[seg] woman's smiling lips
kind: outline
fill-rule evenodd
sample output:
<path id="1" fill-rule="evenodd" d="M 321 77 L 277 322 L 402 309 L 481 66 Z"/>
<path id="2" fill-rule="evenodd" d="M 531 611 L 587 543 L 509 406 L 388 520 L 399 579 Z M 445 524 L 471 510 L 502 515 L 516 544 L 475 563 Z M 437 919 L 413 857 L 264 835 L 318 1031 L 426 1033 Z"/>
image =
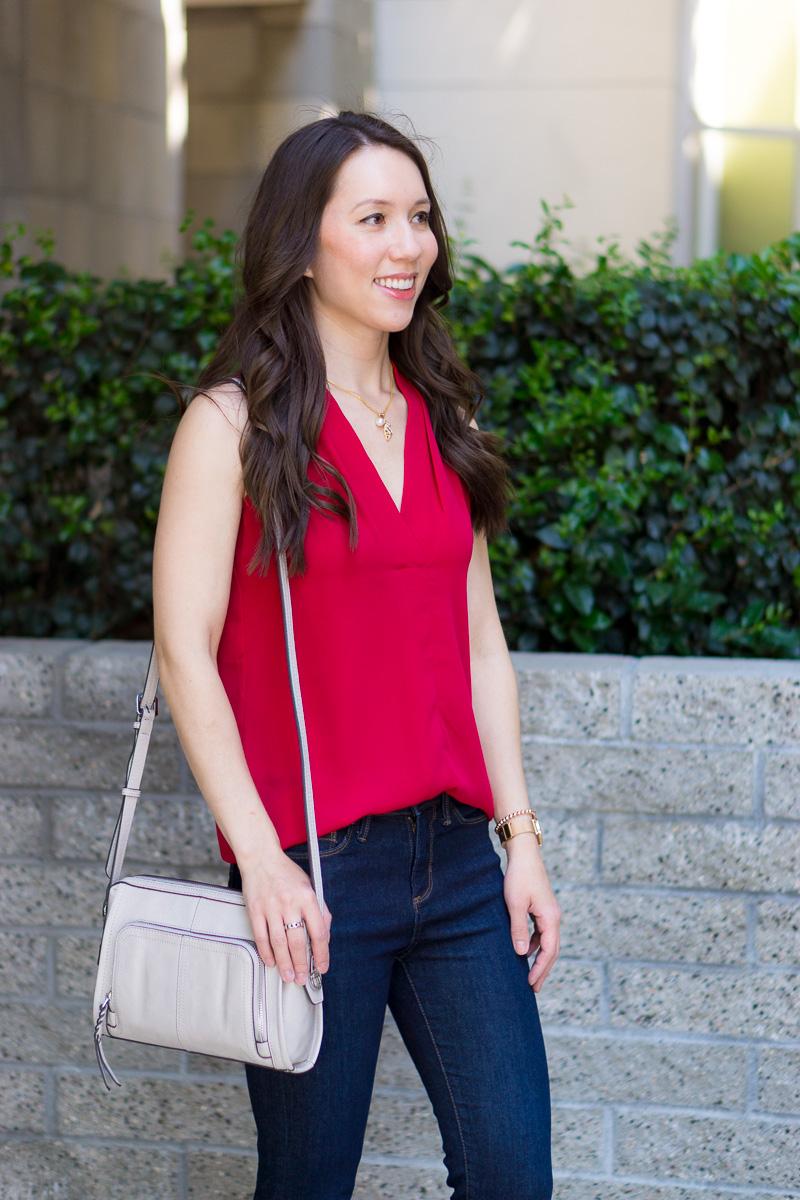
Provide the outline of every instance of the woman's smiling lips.
<path id="1" fill-rule="evenodd" d="M 372 281 L 380 290 L 398 300 L 410 300 L 414 298 L 416 290 L 415 283 L 416 275 L 390 275 L 392 276 L 377 277 Z"/>

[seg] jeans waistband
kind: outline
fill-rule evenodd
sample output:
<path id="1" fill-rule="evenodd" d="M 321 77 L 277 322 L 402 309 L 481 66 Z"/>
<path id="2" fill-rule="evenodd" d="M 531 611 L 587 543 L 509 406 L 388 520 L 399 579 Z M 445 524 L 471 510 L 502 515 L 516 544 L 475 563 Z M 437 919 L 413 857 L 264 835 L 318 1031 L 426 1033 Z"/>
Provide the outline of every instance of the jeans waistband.
<path id="1" fill-rule="evenodd" d="M 455 801 L 448 793 L 443 792 L 425 801 L 385 813 L 366 815 L 353 823 L 355 837 L 365 843 L 368 837 L 371 823 L 376 820 L 383 820 L 395 818 L 409 818 L 416 820 L 438 807 L 442 808 L 440 818 L 443 825 L 449 825 L 452 820 L 451 807 Z M 242 890 L 241 876 L 237 863 L 232 863 L 229 870 L 228 887 L 234 890 Z"/>

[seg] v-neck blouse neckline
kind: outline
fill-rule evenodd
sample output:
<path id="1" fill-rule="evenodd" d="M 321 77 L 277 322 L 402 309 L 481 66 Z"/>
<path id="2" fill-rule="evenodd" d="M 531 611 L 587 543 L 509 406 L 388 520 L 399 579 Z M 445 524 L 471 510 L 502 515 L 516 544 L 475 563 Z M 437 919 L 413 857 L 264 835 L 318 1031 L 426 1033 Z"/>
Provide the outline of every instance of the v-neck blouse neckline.
<path id="1" fill-rule="evenodd" d="M 400 504 L 396 503 L 375 463 L 371 457 L 358 433 L 329 389 L 325 392 L 328 399 L 328 416 L 332 407 L 336 418 L 340 419 L 356 443 L 366 465 L 367 470 L 395 512 L 402 517 L 406 517 L 408 491 L 411 477 L 409 473 L 409 437 L 415 418 L 411 415 L 416 406 L 411 397 L 411 389 L 402 387 L 399 374 L 395 369 L 395 382 L 398 390 L 406 401 L 407 407 L 406 425 L 404 433 L 403 454 L 403 477 Z"/>
<path id="2" fill-rule="evenodd" d="M 293 622 L 311 759 L 319 834 L 342 829 L 372 813 L 392 812 L 443 793 L 492 813 L 492 797 L 472 706 L 466 582 L 474 544 L 468 497 L 457 473 L 441 457 L 425 397 L 409 379 L 397 379 L 409 406 L 404 449 L 404 485 L 399 510 L 347 417 L 326 410 L 318 445 L 318 460 L 309 464 L 309 477 L 322 488 L 335 486 L 324 463 L 332 465 L 351 489 L 357 510 L 357 542 L 353 546 L 349 521 L 312 507 L 305 534 L 306 570 L 292 577 Z M 250 571 L 262 532 L 258 514 L 248 498 L 244 504 L 235 551 L 228 608 L 217 654 L 218 668 L 239 728 L 248 769 L 284 848 L 304 841 L 302 777 L 286 661 L 277 570 Z M 220 834 L 223 855 L 229 862 L 235 856 Z"/>

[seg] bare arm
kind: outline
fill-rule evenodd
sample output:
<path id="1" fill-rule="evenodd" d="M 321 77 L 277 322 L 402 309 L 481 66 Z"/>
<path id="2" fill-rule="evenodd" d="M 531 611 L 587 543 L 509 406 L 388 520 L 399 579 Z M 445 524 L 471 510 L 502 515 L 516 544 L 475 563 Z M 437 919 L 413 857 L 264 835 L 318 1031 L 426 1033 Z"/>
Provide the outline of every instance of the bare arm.
<path id="1" fill-rule="evenodd" d="M 516 680 L 495 603 L 487 545 L 484 537 L 476 535 L 467 581 L 473 708 L 494 799 L 496 819 L 529 806 L 522 761 L 518 699 Z M 560 910 L 548 880 L 536 838 L 532 833 L 520 833 L 508 842 L 506 848 L 508 860 L 504 886 L 504 894 L 510 917 L 512 942 L 517 953 L 528 955 L 538 951 L 528 979 L 535 991 L 539 992 L 559 952 Z M 529 940 L 527 913 L 533 916 L 535 930 Z"/>
<path id="2" fill-rule="evenodd" d="M 245 412 L 237 387 L 218 388 L 213 401 L 201 394 L 191 403 L 177 430 L 166 473 L 155 545 L 154 570 L 155 641 L 162 686 L 191 769 L 219 827 L 232 848 L 242 874 L 244 895 L 260 955 L 268 966 L 278 963 L 284 978 L 304 982 L 307 972 L 305 935 L 302 929 L 292 930 L 288 939 L 283 924 L 303 918 L 311 936 L 315 962 L 321 972 L 328 968 L 328 929 L 306 874 L 284 854 L 247 768 L 237 724 L 216 666 L 216 656 L 228 606 L 234 551 L 241 513 L 242 487 L 239 443 Z"/>

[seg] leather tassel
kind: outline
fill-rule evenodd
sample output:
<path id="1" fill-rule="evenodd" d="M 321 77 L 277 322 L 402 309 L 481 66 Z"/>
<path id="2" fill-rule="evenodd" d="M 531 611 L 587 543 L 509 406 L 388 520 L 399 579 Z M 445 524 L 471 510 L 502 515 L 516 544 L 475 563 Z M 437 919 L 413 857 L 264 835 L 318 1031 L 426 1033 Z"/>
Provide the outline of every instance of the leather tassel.
<path id="1" fill-rule="evenodd" d="M 111 1090 L 109 1078 L 118 1086 L 122 1086 L 110 1065 L 105 1055 L 102 1043 L 103 1029 L 106 1013 L 110 1003 L 111 996 L 109 992 L 102 1002 L 100 1006 L 94 1030 L 94 1038 L 96 1057 L 102 1080 L 107 1090 Z"/>

